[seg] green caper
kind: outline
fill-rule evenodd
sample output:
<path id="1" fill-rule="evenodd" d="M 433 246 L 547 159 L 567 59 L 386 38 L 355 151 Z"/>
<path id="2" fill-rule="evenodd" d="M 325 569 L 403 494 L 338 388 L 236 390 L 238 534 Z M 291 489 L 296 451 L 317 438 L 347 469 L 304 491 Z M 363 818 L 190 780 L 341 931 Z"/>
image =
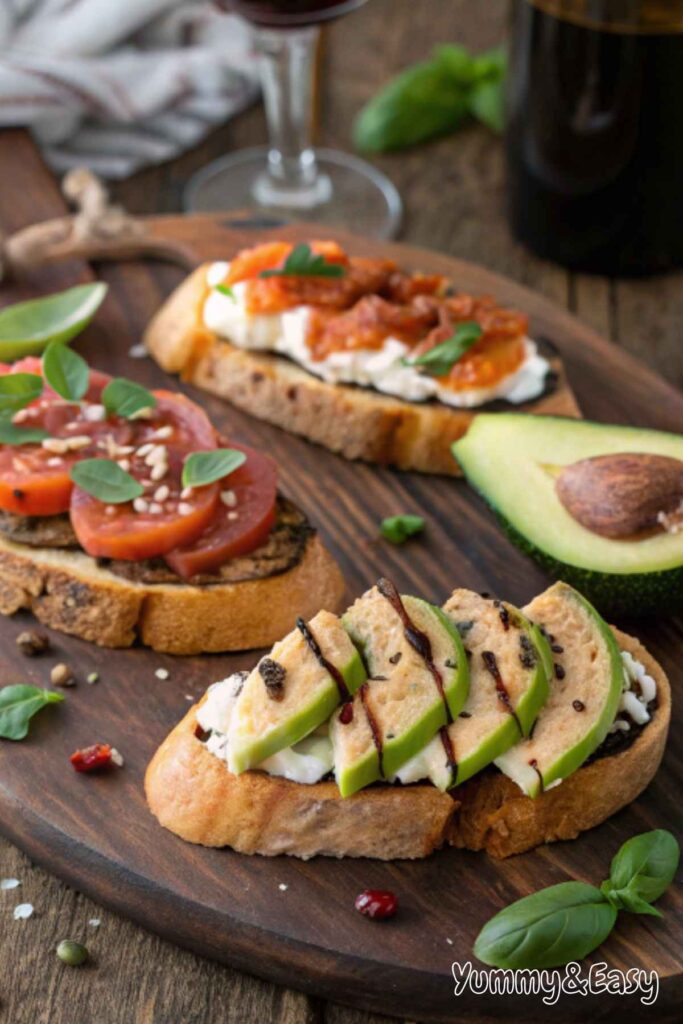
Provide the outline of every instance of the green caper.
<path id="1" fill-rule="evenodd" d="M 88 958 L 88 949 L 82 944 L 72 940 L 62 940 L 58 945 L 56 950 L 58 958 L 70 966 L 78 966 L 84 963 Z"/>

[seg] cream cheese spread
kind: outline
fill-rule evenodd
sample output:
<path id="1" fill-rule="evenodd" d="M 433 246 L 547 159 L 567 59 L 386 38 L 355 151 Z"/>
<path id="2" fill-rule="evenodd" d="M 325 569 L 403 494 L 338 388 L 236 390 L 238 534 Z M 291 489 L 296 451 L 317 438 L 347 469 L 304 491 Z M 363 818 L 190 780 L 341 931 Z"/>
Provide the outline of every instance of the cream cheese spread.
<path id="1" fill-rule="evenodd" d="M 491 387 L 455 391 L 442 385 L 438 380 L 402 362 L 411 350 L 399 339 L 388 336 L 381 349 L 358 349 L 333 352 L 324 359 L 313 360 L 306 340 L 311 307 L 301 306 L 273 315 L 251 314 L 246 309 L 246 281 L 231 285 L 231 295 L 218 291 L 216 286 L 226 279 L 230 263 L 220 262 L 211 265 L 207 273 L 207 282 L 211 288 L 203 309 L 204 324 L 209 330 L 240 348 L 257 351 L 271 351 L 289 358 L 312 374 L 327 382 L 360 385 L 413 402 L 421 402 L 433 399 L 454 407 L 475 407 L 498 398 L 517 404 L 531 400 L 543 392 L 549 364 L 538 352 L 535 342 L 526 337 L 524 362 L 516 370 Z"/>

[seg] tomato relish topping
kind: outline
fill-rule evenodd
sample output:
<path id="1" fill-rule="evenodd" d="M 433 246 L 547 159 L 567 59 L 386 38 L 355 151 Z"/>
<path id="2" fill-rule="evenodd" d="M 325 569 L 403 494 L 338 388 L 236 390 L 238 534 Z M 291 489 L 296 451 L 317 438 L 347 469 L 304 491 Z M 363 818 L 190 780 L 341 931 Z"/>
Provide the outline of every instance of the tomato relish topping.
<path id="1" fill-rule="evenodd" d="M 277 474 L 273 460 L 248 448 L 238 448 L 248 456 L 244 464 L 221 480 L 187 488 L 182 481 L 184 462 L 191 453 L 213 451 L 222 443 L 203 410 L 184 396 L 165 391 L 151 392 L 155 405 L 125 418 L 108 412 L 101 395 L 111 378 L 91 369 L 87 394 L 80 402 L 66 401 L 45 385 L 40 397 L 13 414 L 11 423 L 20 428 L 38 428 L 47 435 L 41 442 L 0 444 L 0 509 L 24 516 L 49 516 L 68 513 L 79 544 L 90 556 L 134 561 L 163 556 L 173 571 L 184 577 L 214 572 L 230 558 L 249 553 L 265 541 L 275 521 Z M 118 464 L 140 496 L 110 504 L 75 484 L 70 474 L 75 464 L 87 458 Z M 0 366 L 0 375 L 16 372 L 43 373 L 40 359 Z"/>
<path id="2" fill-rule="evenodd" d="M 262 277 L 263 271 L 282 271 L 294 247 L 288 242 L 271 242 L 241 252 L 232 260 L 224 283 L 229 286 L 244 282 L 246 311 L 252 315 L 272 315 L 300 306 L 311 306 L 306 340 L 313 359 L 320 362 L 336 352 L 381 349 L 388 338 L 396 338 L 409 348 L 411 357 L 421 355 L 450 338 L 460 323 L 475 321 L 482 329 L 482 337 L 439 379 L 440 385 L 456 390 L 491 387 L 520 368 L 526 357 L 527 316 L 501 307 L 490 296 L 476 297 L 465 294 L 449 294 L 445 278 L 439 275 L 406 274 L 391 260 L 350 257 L 336 242 L 312 241 L 309 250 L 344 269 L 342 276 L 328 277 L 303 274 L 284 274 Z"/>

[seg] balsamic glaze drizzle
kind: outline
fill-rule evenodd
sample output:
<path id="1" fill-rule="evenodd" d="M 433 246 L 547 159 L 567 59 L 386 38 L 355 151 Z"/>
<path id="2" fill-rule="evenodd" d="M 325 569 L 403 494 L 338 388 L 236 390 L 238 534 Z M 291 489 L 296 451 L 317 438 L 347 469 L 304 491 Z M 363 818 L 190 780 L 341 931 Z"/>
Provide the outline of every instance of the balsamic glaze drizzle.
<path id="1" fill-rule="evenodd" d="M 337 686 L 342 703 L 347 703 L 352 699 L 351 695 L 341 674 L 338 669 L 327 660 L 323 654 L 319 645 L 308 624 L 300 617 L 296 621 L 296 625 L 308 646 L 320 664 L 328 673 L 333 679 Z"/>
<path id="2" fill-rule="evenodd" d="M 447 726 L 441 728 L 439 733 L 446 757 L 447 764 L 451 774 L 451 782 L 454 783 L 457 776 L 457 762 L 451 738 Z"/>
<path id="3" fill-rule="evenodd" d="M 386 578 L 380 578 L 377 583 L 377 588 L 380 594 L 386 598 L 399 616 L 404 628 L 404 634 L 407 641 L 424 661 L 435 682 L 446 712 L 448 724 L 453 721 L 446 697 L 444 687 L 443 678 L 433 661 L 431 643 L 429 637 L 415 626 L 408 614 L 401 598 L 394 584 Z"/>
<path id="4" fill-rule="evenodd" d="M 533 769 L 536 773 L 539 779 L 540 787 L 540 791 L 542 794 L 545 790 L 542 774 L 538 768 L 538 764 L 536 759 L 532 759 L 529 764 Z"/>
<path id="5" fill-rule="evenodd" d="M 369 682 L 363 683 L 358 692 L 372 735 L 373 741 L 378 755 L 380 776 L 384 779 L 383 756 L 383 747 L 381 733 L 375 716 L 368 702 L 368 698 Z"/>
<path id="6" fill-rule="evenodd" d="M 514 718 L 521 736 L 523 732 L 520 722 L 511 702 L 510 697 L 506 688 L 499 669 L 496 658 L 494 653 L 490 651 L 482 651 L 482 659 L 485 667 L 494 680 L 499 700 L 508 712 Z"/>

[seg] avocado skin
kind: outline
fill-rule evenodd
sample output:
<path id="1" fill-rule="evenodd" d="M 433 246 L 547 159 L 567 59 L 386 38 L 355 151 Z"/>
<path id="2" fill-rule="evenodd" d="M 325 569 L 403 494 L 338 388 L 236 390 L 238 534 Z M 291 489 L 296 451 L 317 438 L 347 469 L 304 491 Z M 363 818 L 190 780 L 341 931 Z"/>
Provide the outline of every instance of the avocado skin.
<path id="1" fill-rule="evenodd" d="M 630 574 L 619 574 L 590 570 L 560 561 L 537 547 L 515 528 L 507 520 L 479 489 L 475 488 L 497 518 L 510 540 L 526 554 L 532 557 L 554 578 L 568 583 L 585 595 L 598 609 L 602 614 L 641 618 L 663 613 L 670 617 L 683 610 L 683 566 L 665 571 Z"/>

